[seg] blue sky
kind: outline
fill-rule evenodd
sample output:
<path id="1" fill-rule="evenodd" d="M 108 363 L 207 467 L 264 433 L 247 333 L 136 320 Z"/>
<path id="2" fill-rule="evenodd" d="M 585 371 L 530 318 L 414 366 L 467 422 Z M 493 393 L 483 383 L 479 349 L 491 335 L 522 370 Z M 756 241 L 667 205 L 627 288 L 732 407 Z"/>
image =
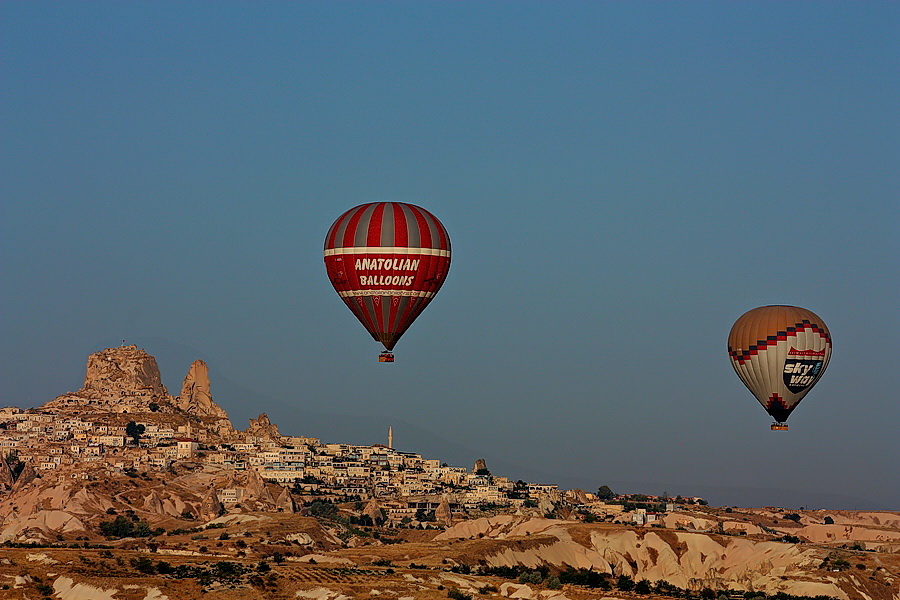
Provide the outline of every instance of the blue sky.
<path id="1" fill-rule="evenodd" d="M 704 494 L 721 504 L 900 508 L 900 411 L 895 381 L 900 213 L 900 5 L 893 3 L 604 3 L 414 3 L 3 2 L 0 10 L 0 405 L 35 406 L 81 384 L 87 354 L 127 338 L 157 357 L 170 390 L 176 393 L 190 361 L 201 357 L 210 364 L 214 396 L 239 427 L 264 410 L 287 432 L 357 443 L 383 441 L 392 423 L 397 447 L 467 466 L 483 456 L 495 472 L 593 489 L 604 483 L 628 492 Z M 442 292 L 397 345 L 395 365 L 376 363 L 378 348 L 328 285 L 321 254 L 325 232 L 343 210 L 375 199 L 419 203 L 440 218 L 453 238 L 453 265 Z M 751 307 L 792 303 L 818 312 L 832 331 L 835 352 L 827 373 L 791 417 L 788 434 L 769 432 L 770 419 L 731 371 L 724 343 L 732 322 Z"/>

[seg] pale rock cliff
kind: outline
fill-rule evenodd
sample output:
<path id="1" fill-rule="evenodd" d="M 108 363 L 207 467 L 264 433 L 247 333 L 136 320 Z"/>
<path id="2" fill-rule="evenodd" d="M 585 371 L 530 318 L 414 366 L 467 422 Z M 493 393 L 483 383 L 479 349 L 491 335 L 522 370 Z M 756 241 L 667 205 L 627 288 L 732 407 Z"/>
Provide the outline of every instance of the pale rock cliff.
<path id="1" fill-rule="evenodd" d="M 103 350 L 91 355 L 88 360 L 83 388 L 80 392 L 87 395 L 111 396 L 141 393 L 154 398 L 163 398 L 168 396 L 168 391 L 162 383 L 159 369 L 154 357 L 132 344 Z"/>

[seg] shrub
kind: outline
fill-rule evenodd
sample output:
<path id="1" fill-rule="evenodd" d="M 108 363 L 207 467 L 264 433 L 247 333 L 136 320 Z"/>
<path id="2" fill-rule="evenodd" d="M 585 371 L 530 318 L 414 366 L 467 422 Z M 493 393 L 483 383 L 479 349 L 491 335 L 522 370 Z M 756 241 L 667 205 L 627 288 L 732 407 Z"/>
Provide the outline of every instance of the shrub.
<path id="1" fill-rule="evenodd" d="M 472 595 L 464 593 L 457 588 L 450 588 L 447 593 L 447 597 L 456 600 L 472 600 Z"/>
<path id="2" fill-rule="evenodd" d="M 618 590 L 625 591 L 630 591 L 634 589 L 635 585 L 634 581 L 628 576 L 623 574 L 618 577 L 616 582 L 616 586 Z"/>
<path id="3" fill-rule="evenodd" d="M 149 558 L 145 557 L 139 557 L 130 561 L 131 566 L 140 572 L 151 575 L 156 573 L 156 567 Z"/>
<path id="4" fill-rule="evenodd" d="M 539 584 L 542 582 L 543 578 L 542 574 L 538 571 L 528 571 L 524 572 L 519 576 L 518 581 L 520 583 L 526 584 L 530 583 L 535 584 Z"/>
<path id="5" fill-rule="evenodd" d="M 157 535 L 164 532 L 164 529 L 151 530 L 147 522 L 140 520 L 134 521 L 124 516 L 118 515 L 114 521 L 102 521 L 99 525 L 100 530 L 105 536 L 114 538 L 135 537 L 148 537 L 152 535 Z"/>

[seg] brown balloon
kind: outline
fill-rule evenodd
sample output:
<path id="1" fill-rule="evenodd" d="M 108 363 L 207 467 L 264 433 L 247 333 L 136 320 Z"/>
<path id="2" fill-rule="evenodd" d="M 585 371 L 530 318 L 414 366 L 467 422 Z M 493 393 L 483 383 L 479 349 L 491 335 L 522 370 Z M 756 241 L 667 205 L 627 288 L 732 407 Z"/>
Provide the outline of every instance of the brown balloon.
<path id="1" fill-rule="evenodd" d="M 772 305 L 753 309 L 741 316 L 734 324 L 728 337 L 728 352 L 733 367 L 738 376 L 765 409 L 775 420 L 772 430 L 787 430 L 786 419 L 822 376 L 831 357 L 832 345 L 831 336 L 823 320 L 816 314 L 806 309 L 794 306 Z"/>

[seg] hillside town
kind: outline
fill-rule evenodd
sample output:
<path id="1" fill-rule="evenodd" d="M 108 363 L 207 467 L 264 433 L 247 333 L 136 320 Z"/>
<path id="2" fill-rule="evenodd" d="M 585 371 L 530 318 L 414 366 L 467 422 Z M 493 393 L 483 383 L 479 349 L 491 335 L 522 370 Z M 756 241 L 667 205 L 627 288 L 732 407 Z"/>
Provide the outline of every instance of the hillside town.
<path id="1" fill-rule="evenodd" d="M 557 485 L 527 482 L 493 474 L 482 459 L 469 469 L 393 448 L 393 431 L 388 430 L 386 444 L 359 445 L 323 443 L 319 438 L 283 435 L 264 413 L 251 421 L 247 430 L 235 430 L 224 410 L 212 400 L 207 364 L 198 360 L 190 366 L 179 396 L 170 395 L 162 382 L 155 358 L 131 344 L 99 351 L 89 357 L 83 387 L 30 410 L 13 407 L 0 409 L 0 490 L 20 487 L 38 477 L 45 483 L 65 479 L 95 480 L 115 475 L 158 472 L 175 474 L 180 468 L 228 475 L 224 483 L 204 491 L 215 511 L 232 510 L 253 498 L 255 508 L 293 511 L 299 499 L 373 502 L 389 525 L 420 523 L 448 526 L 454 517 L 490 512 L 544 516 L 562 510 L 583 519 L 617 519 L 638 524 L 651 524 L 659 518 L 659 512 L 635 507 L 631 510 L 581 490 L 561 491 Z M 647 497 L 641 499 L 674 508 L 674 503 Z M 285 491 L 273 493 L 266 484 L 279 484 Z M 701 499 L 679 499 L 694 503 Z"/>

